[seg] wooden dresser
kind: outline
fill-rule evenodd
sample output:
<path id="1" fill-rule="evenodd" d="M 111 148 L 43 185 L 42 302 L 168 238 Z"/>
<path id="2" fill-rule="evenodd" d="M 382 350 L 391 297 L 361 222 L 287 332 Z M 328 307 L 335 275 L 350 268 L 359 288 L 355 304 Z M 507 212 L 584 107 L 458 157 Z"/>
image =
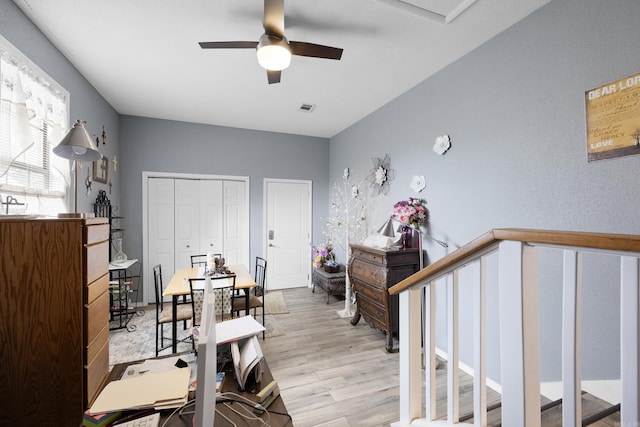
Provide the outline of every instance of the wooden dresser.
<path id="1" fill-rule="evenodd" d="M 109 227 L 107 218 L 69 219 L 17 219 L 0 217 L 0 397 L 0 426 L 81 426 L 84 411 L 92 403 L 109 371 L 109 339 L 108 252 Z"/>
<path id="2" fill-rule="evenodd" d="M 394 250 L 390 251 L 352 244 L 348 270 L 351 286 L 356 297 L 357 307 L 356 312 L 351 322 L 354 326 L 358 323 L 361 317 L 372 327 L 382 330 L 386 333 L 386 351 L 391 352 L 396 350 L 399 330 L 398 295 L 390 296 L 388 289 L 403 279 L 411 275 L 419 270 L 419 249 Z"/>

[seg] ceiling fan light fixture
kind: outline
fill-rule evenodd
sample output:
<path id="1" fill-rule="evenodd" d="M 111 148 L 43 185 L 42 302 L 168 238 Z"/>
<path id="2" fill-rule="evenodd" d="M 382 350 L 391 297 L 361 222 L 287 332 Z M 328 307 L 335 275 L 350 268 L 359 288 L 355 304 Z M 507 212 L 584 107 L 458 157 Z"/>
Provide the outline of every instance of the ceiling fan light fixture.
<path id="1" fill-rule="evenodd" d="M 261 37 L 257 47 L 257 58 L 260 65 L 267 70 L 276 71 L 280 71 L 286 69 L 290 64 L 292 55 L 286 38 L 278 38 L 264 34 Z"/>

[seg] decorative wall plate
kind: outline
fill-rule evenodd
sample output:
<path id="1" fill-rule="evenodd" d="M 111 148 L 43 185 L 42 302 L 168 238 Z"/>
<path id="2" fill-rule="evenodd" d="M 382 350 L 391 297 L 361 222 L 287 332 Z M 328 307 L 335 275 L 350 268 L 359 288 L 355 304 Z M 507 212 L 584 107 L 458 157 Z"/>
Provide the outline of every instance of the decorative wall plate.
<path id="1" fill-rule="evenodd" d="M 383 159 L 377 158 L 372 158 L 373 163 L 373 167 L 366 179 L 370 184 L 370 186 L 373 190 L 374 196 L 381 193 L 386 195 L 389 191 L 390 187 L 390 183 L 395 177 L 395 171 L 390 168 L 390 158 L 387 153 Z"/>
<path id="2" fill-rule="evenodd" d="M 445 154 L 446 151 L 451 147 L 451 143 L 450 136 L 448 135 L 443 135 L 436 138 L 433 148 L 433 150 L 436 154 L 441 155 Z"/>
<path id="3" fill-rule="evenodd" d="M 422 175 L 414 175 L 410 184 L 410 187 L 414 192 L 418 193 L 422 191 L 425 187 L 426 186 L 425 177 Z"/>

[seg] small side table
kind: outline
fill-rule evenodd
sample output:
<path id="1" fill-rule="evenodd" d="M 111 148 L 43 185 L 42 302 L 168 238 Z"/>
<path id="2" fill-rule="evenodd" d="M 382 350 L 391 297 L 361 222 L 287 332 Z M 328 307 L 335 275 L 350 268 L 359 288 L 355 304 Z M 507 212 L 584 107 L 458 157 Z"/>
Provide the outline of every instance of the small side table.
<path id="1" fill-rule="evenodd" d="M 110 282 L 109 288 L 110 300 L 110 322 L 118 321 L 114 324 L 110 324 L 110 330 L 122 329 L 125 328 L 130 332 L 137 330 L 135 325 L 129 323 L 134 314 L 143 315 L 145 310 L 137 310 L 140 296 L 141 270 L 141 266 L 137 259 L 129 259 L 121 264 L 109 264 Z"/>
<path id="2" fill-rule="evenodd" d="M 340 270 L 335 273 L 329 273 L 321 268 L 314 268 L 312 274 L 312 279 L 313 287 L 312 292 L 315 292 L 316 285 L 317 285 L 327 291 L 327 304 L 329 304 L 329 299 L 330 295 L 340 294 L 344 295 L 345 291 L 345 283 L 346 279 L 345 266 L 340 264 Z"/>

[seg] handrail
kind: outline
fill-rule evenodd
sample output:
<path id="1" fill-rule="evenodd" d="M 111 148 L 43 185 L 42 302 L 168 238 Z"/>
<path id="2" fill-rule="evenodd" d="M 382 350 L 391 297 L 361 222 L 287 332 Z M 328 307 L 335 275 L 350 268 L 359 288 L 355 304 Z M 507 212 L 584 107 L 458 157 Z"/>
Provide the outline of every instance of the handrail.
<path id="1" fill-rule="evenodd" d="M 636 235 L 581 232 L 574 232 L 528 229 L 493 229 L 461 247 L 418 272 L 401 281 L 389 289 L 389 293 L 393 295 L 418 285 L 427 278 L 431 279 L 445 273 L 450 269 L 465 262 L 480 252 L 493 247 L 503 240 L 525 242 L 538 245 L 566 245 L 590 249 L 640 253 L 640 236 Z"/>

